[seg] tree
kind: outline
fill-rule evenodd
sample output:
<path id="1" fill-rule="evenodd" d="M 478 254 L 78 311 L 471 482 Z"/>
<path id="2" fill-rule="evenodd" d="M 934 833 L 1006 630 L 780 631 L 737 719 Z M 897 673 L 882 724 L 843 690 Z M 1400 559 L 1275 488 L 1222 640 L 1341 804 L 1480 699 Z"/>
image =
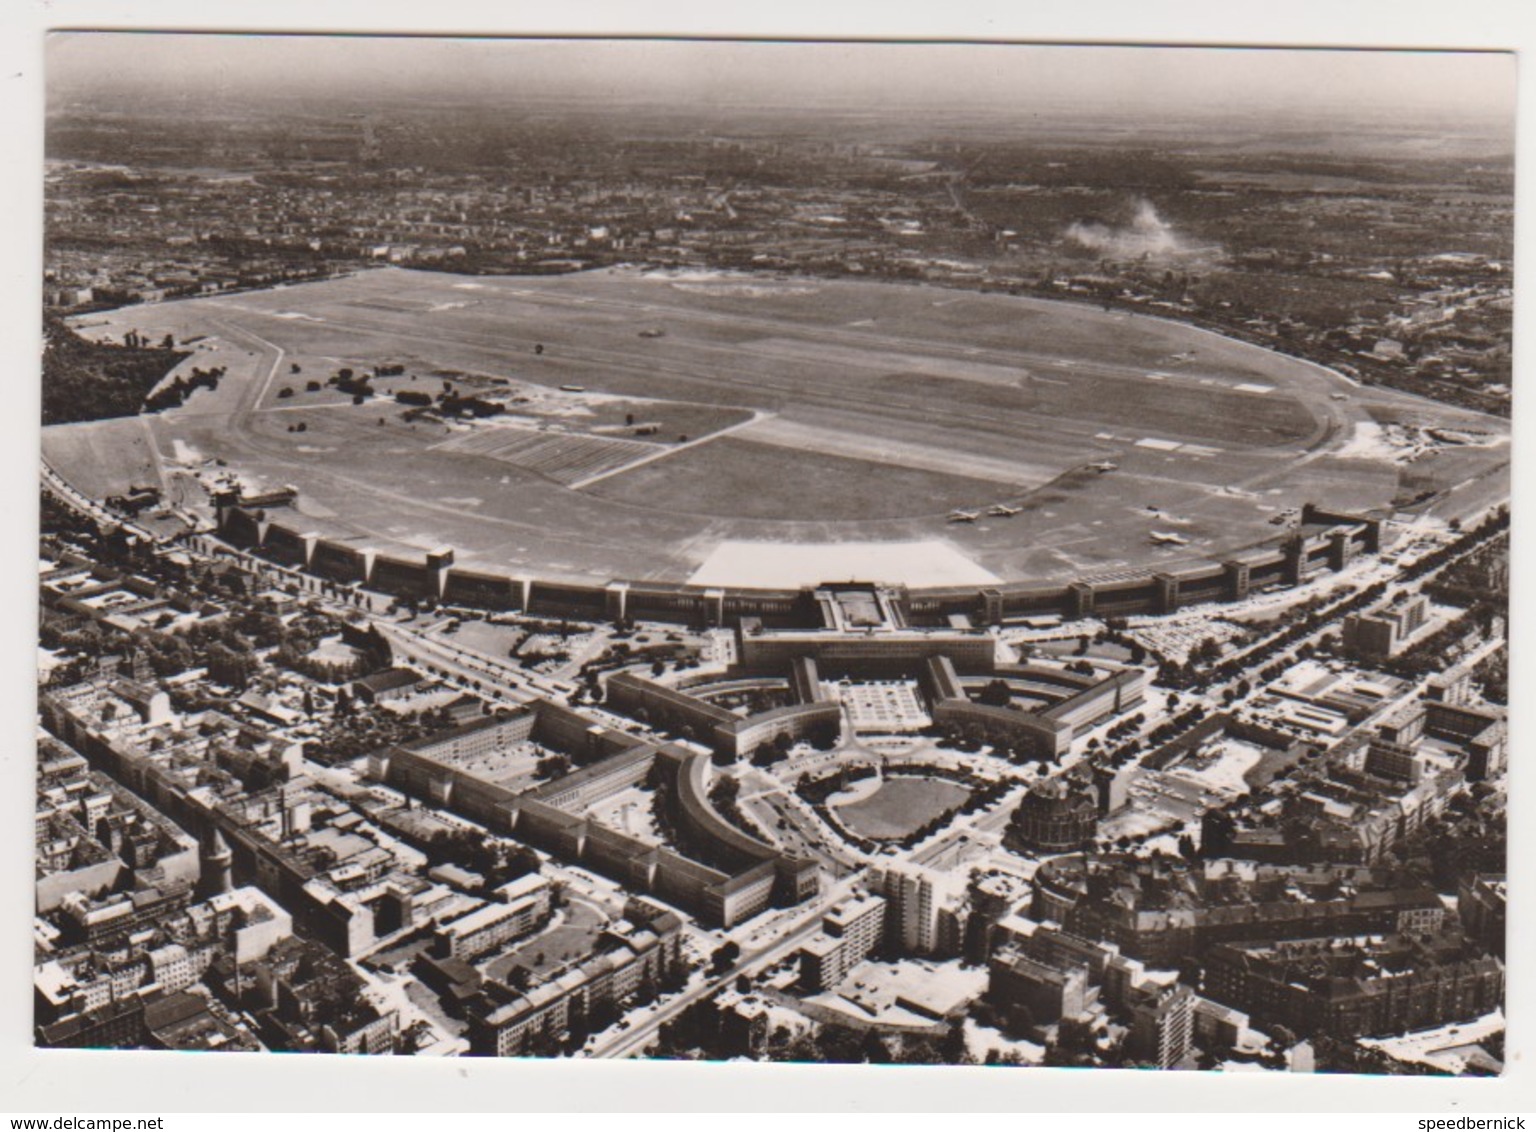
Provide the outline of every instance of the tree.
<path id="1" fill-rule="evenodd" d="M 1196 956 L 1185 956 L 1178 961 L 1179 980 L 1198 992 L 1201 987 L 1204 971 L 1203 965 Z"/>
<path id="2" fill-rule="evenodd" d="M 571 766 L 569 759 L 562 755 L 556 754 L 538 760 L 536 767 L 536 773 L 540 778 L 551 779 L 560 777 L 570 772 Z"/>
<path id="3" fill-rule="evenodd" d="M 865 1062 L 872 1064 L 888 1064 L 892 1062 L 892 1055 L 880 1035 L 875 1030 L 869 1030 L 866 1035 L 860 1047 L 862 1058 Z"/>
<path id="4" fill-rule="evenodd" d="M 990 706 L 1005 707 L 1011 703 L 1012 693 L 1006 681 L 1001 679 L 994 679 L 987 684 L 977 698 L 979 703 Z"/>
<path id="5" fill-rule="evenodd" d="M 638 1005 L 646 1005 L 654 1001 L 659 996 L 659 985 L 649 966 L 643 968 L 641 978 L 637 987 L 635 1000 Z"/>
<path id="6" fill-rule="evenodd" d="M 773 742 L 760 744 L 752 752 L 750 762 L 755 766 L 763 768 L 769 767 L 783 760 L 786 756 L 786 752 L 779 747 L 777 739 Z"/>
<path id="7" fill-rule="evenodd" d="M 249 682 L 258 667 L 257 659 L 250 652 L 236 650 L 216 641 L 207 651 L 206 665 L 209 676 L 218 683 L 237 689 L 243 689 Z"/>
<path id="8" fill-rule="evenodd" d="M 728 941 L 714 951 L 711 956 L 710 963 L 711 973 L 717 975 L 724 973 L 739 958 L 741 951 L 739 944 L 732 940 Z"/>
<path id="9" fill-rule="evenodd" d="M 1203 668 L 1213 664 L 1221 659 L 1221 642 L 1213 637 L 1207 637 L 1189 652 L 1189 664 Z"/>
<path id="10" fill-rule="evenodd" d="M 955 1019 L 950 1024 L 940 1045 L 940 1056 L 945 1063 L 954 1065 L 971 1063 L 974 1059 L 970 1055 L 964 1031 L 963 1019 Z"/>
<path id="11" fill-rule="evenodd" d="M 164 337 L 161 344 L 161 348 L 165 350 L 173 350 L 175 347 L 175 341 L 172 333 L 167 333 Z"/>

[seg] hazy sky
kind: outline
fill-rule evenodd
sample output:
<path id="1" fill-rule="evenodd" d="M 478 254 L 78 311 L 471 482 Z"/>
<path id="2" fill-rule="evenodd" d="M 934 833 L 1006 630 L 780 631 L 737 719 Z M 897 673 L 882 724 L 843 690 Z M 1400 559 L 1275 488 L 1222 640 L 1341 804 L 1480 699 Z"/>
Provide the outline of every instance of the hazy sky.
<path id="1" fill-rule="evenodd" d="M 1506 119 L 1514 108 L 1515 62 L 1512 54 L 1421 52 L 834 43 L 415 39 L 99 33 L 60 33 L 50 38 L 46 61 L 51 99 L 82 92 L 147 89 L 240 92 L 270 89 L 310 93 L 328 89 L 401 95 L 416 89 L 508 98 L 535 96 L 769 104 L 867 104 L 873 109 L 907 102 L 1027 109 L 1031 102 L 1085 106 L 1154 104 L 1162 113 L 1217 108 L 1347 112 L 1400 108 L 1405 114 Z"/>

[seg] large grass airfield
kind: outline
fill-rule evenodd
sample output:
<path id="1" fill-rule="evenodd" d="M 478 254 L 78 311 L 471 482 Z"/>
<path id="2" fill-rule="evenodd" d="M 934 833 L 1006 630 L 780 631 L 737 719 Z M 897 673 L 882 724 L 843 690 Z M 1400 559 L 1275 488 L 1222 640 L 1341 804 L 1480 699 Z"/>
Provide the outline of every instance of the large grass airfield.
<path id="1" fill-rule="evenodd" d="M 1280 535 L 1285 512 L 1311 500 L 1342 509 L 1393 509 L 1416 497 L 1447 518 L 1508 494 L 1508 424 L 1380 389 L 1362 389 L 1321 368 L 1166 320 L 1081 305 L 917 286 L 618 269 L 555 277 L 470 277 L 387 268 L 322 283 L 121 309 L 75 320 L 82 333 L 119 340 L 128 329 L 194 343 L 190 365 L 227 367 L 223 383 L 156 417 L 45 429 L 44 458 L 81 489 L 102 497 L 156 476 L 181 504 L 203 504 L 196 481 L 233 473 L 251 488 L 294 485 L 311 530 L 387 551 L 456 547 L 461 564 L 552 579 L 701 581 L 716 585 L 793 585 L 855 571 L 917 586 L 1093 577 L 1214 559 Z M 506 402 L 507 413 L 471 422 L 408 418 L 394 391 L 439 392 L 447 382 L 459 392 Z M 405 375 L 373 381 L 379 395 L 359 405 L 322 383 L 342 366 L 364 371 L 403 364 Z"/>

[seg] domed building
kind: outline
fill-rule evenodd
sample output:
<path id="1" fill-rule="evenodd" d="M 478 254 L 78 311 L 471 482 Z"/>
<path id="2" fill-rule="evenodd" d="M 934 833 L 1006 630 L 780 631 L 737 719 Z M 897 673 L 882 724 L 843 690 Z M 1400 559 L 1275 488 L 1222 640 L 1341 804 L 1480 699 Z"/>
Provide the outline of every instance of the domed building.
<path id="1" fill-rule="evenodd" d="M 1005 843 L 1011 847 L 1045 853 L 1062 853 L 1080 850 L 1093 843 L 1100 814 L 1097 797 L 1091 785 L 1064 778 L 1053 778 L 1036 783 L 1015 810 L 1005 836 Z"/>

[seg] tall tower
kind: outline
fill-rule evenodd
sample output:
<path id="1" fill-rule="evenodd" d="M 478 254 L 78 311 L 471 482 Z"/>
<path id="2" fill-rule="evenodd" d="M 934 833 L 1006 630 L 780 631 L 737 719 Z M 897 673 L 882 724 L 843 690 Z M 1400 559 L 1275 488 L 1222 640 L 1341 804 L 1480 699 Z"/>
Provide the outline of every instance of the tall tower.
<path id="1" fill-rule="evenodd" d="M 938 944 L 938 901 L 932 873 L 924 867 L 905 862 L 896 862 L 872 871 L 870 877 L 871 888 L 886 898 L 888 937 L 905 955 L 933 954 Z"/>
<path id="2" fill-rule="evenodd" d="M 217 895 L 232 891 L 232 876 L 233 856 L 232 851 L 218 829 L 214 828 L 201 839 L 199 860 L 200 869 L 197 893 L 199 899 L 205 900 Z"/>

